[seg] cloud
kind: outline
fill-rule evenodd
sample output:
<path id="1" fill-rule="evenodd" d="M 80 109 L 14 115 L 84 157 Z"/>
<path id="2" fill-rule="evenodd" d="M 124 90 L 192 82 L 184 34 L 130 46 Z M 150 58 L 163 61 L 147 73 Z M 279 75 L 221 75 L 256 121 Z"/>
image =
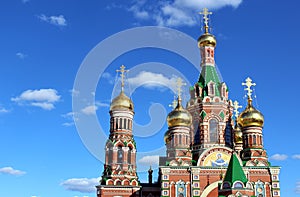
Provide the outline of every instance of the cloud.
<path id="1" fill-rule="evenodd" d="M 74 116 L 78 113 L 73 112 L 69 112 L 65 114 L 60 115 L 68 121 L 68 122 L 63 123 L 62 125 L 66 127 L 69 127 L 74 125 L 74 121 L 78 120 L 79 119 Z"/>
<path id="2" fill-rule="evenodd" d="M 60 96 L 61 97 L 55 89 L 41 89 L 37 90 L 27 90 L 23 92 L 20 96 L 13 98 L 11 98 L 11 100 L 21 105 L 23 105 L 23 104 L 32 106 L 39 107 L 46 110 L 51 110 L 55 108 L 54 105 L 54 103 L 58 102 L 60 100 Z"/>
<path id="3" fill-rule="evenodd" d="M 170 87 L 171 89 L 175 89 L 176 81 L 177 78 L 175 76 L 171 78 L 169 78 L 163 75 L 164 74 L 150 72 L 146 71 L 143 71 L 134 77 L 130 78 L 128 78 L 128 82 L 133 88 L 141 86 L 145 86 L 143 87 L 152 89 L 155 88 Z"/>
<path id="4" fill-rule="evenodd" d="M 282 161 L 287 159 L 289 157 L 287 155 L 283 154 L 275 154 L 271 156 L 270 159 L 273 160 Z"/>
<path id="5" fill-rule="evenodd" d="M 293 155 L 292 158 L 295 159 L 300 159 L 300 154 L 295 154 L 297 155 Z"/>
<path id="6" fill-rule="evenodd" d="M 38 16 L 37 17 L 42 21 L 44 21 L 50 24 L 58 26 L 66 26 L 67 24 L 67 22 L 63 15 L 55 16 L 47 16 L 43 14 L 42 14 Z"/>
<path id="7" fill-rule="evenodd" d="M 23 53 L 19 52 L 17 54 L 16 52 L 16 56 L 20 59 L 23 59 L 27 57 L 27 55 Z"/>
<path id="8" fill-rule="evenodd" d="M 92 193 L 96 191 L 95 186 L 98 185 L 99 185 L 99 178 L 90 178 L 92 179 L 84 178 L 73 178 L 66 180 L 61 183 L 60 185 L 61 185 L 67 190 L 73 191 L 77 191 L 83 193 Z"/>
<path id="9" fill-rule="evenodd" d="M 23 2 L 24 4 L 29 2 L 31 0 L 22 0 L 22 4 Z"/>
<path id="10" fill-rule="evenodd" d="M 125 10 L 133 13 L 134 17 L 140 20 L 149 20 L 155 21 L 156 25 L 165 26 L 191 26 L 196 25 L 199 19 L 197 19 L 197 12 L 201 11 L 205 7 L 211 10 L 215 10 L 220 9 L 224 7 L 230 7 L 237 8 L 242 2 L 242 0 L 181 0 L 158 1 L 154 3 L 152 1 L 138 0 L 131 0 L 131 6 Z M 118 6 L 117 8 L 122 8 L 122 6 Z"/>
<path id="11" fill-rule="evenodd" d="M 68 92 L 70 92 L 72 97 L 78 96 L 80 93 L 78 90 L 72 89 Z"/>
<path id="12" fill-rule="evenodd" d="M 296 182 L 296 186 L 295 191 L 297 194 L 300 194 L 300 182 Z"/>
<path id="13" fill-rule="evenodd" d="M 0 174 L 5 174 L 14 175 L 18 176 L 16 175 L 22 175 L 26 174 L 26 172 L 19 170 L 14 169 L 11 167 L 2 167 L 4 168 L 0 168 Z"/>
<path id="14" fill-rule="evenodd" d="M 0 107 L 0 113 L 9 113 L 11 111 L 3 107 Z"/>
<path id="15" fill-rule="evenodd" d="M 96 105 L 90 105 L 86 107 L 81 110 L 81 112 L 87 115 L 92 115 L 96 114 L 96 112 L 98 108 Z"/>
<path id="16" fill-rule="evenodd" d="M 101 77 L 107 80 L 109 84 L 113 84 L 114 83 L 114 79 L 110 73 L 106 72 L 104 72 Z"/>
<path id="17" fill-rule="evenodd" d="M 145 156 L 138 160 L 138 162 L 140 165 L 147 166 L 151 165 L 153 165 L 151 166 L 158 165 L 159 161 L 159 155 L 154 155 L 150 156 Z"/>

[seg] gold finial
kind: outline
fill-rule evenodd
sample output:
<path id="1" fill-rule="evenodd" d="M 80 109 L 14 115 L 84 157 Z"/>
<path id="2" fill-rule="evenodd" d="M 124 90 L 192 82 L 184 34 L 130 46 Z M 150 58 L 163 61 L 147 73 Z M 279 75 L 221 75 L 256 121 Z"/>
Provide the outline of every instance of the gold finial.
<path id="1" fill-rule="evenodd" d="M 238 109 L 243 107 L 239 105 L 238 101 L 234 101 L 233 105 L 234 109 L 234 111 L 235 115 L 234 115 L 237 121 L 238 115 L 239 117 L 239 113 Z"/>
<path id="2" fill-rule="evenodd" d="M 172 104 L 169 104 L 169 107 L 173 107 L 171 108 L 175 109 L 177 105 L 177 101 L 175 95 L 174 97 L 174 101 L 173 99 Z"/>
<path id="3" fill-rule="evenodd" d="M 250 88 L 256 85 L 255 83 L 252 83 L 252 79 L 248 77 L 246 80 L 246 83 L 242 83 L 243 86 L 246 86 L 245 90 L 247 91 L 248 100 L 252 100 L 251 95 L 252 97 L 252 91 L 254 91 Z"/>
<path id="4" fill-rule="evenodd" d="M 125 66 L 123 64 L 120 68 L 120 70 L 116 70 L 116 72 L 120 72 L 121 74 L 120 73 L 121 79 L 121 90 L 123 93 L 124 89 L 124 84 L 125 74 L 124 73 L 129 71 L 130 70 L 125 70 Z"/>
<path id="5" fill-rule="evenodd" d="M 202 15 L 203 15 L 204 29 L 205 27 L 205 33 L 208 33 L 209 26 L 208 23 L 209 19 L 209 15 L 212 15 L 212 12 L 209 12 L 207 8 L 203 8 L 203 11 L 198 13 Z"/>
<path id="6" fill-rule="evenodd" d="M 183 80 L 179 77 L 178 77 L 176 82 L 177 86 L 178 96 L 178 100 L 181 100 L 182 86 L 185 86 L 187 84 L 183 82 Z"/>

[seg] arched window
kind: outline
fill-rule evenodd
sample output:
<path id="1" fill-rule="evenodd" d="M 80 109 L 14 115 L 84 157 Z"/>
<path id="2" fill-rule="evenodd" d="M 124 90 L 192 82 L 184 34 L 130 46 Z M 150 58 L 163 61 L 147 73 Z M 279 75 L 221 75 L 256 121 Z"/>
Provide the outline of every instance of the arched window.
<path id="1" fill-rule="evenodd" d="M 117 162 L 119 163 L 123 163 L 123 153 L 122 146 L 118 146 L 117 157 L 118 155 Z"/>
<path id="2" fill-rule="evenodd" d="M 214 95 L 214 85 L 215 84 L 211 83 L 209 85 L 209 95 Z"/>
<path id="3" fill-rule="evenodd" d="M 120 118 L 119 129 L 122 129 L 122 125 L 123 127 L 122 122 L 122 118 Z"/>
<path id="4" fill-rule="evenodd" d="M 127 129 L 126 125 L 127 119 L 124 119 L 124 123 L 123 128 L 126 129 Z"/>
<path id="5" fill-rule="evenodd" d="M 179 145 L 182 145 L 182 136 L 183 135 L 179 134 Z"/>
<path id="6" fill-rule="evenodd" d="M 243 188 L 243 184 L 241 182 L 237 182 L 234 184 L 234 188 Z"/>
<path id="7" fill-rule="evenodd" d="M 209 122 L 209 132 L 210 142 L 213 143 L 217 143 L 218 141 L 218 121 L 215 119 L 211 119 Z"/>
<path id="8" fill-rule="evenodd" d="M 128 153 L 128 157 L 127 161 L 128 159 L 128 164 L 131 164 L 132 160 L 131 162 L 131 157 L 132 149 L 133 148 L 129 147 Z"/>

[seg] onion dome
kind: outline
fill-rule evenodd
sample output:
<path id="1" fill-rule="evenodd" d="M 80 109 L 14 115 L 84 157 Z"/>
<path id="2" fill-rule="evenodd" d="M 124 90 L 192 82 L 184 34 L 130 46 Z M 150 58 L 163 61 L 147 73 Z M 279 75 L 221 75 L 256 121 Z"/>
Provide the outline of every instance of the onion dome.
<path id="1" fill-rule="evenodd" d="M 122 90 L 121 92 L 117 97 L 113 99 L 110 106 L 110 110 L 124 109 L 128 109 L 133 111 L 134 110 L 134 106 L 133 103 L 129 97 L 128 98 Z"/>
<path id="2" fill-rule="evenodd" d="M 252 101 L 250 98 L 248 101 L 248 105 L 244 111 L 239 115 L 238 122 L 241 126 L 242 127 L 248 127 L 252 126 L 263 127 L 264 122 L 264 118 L 263 114 L 252 106 Z"/>
<path id="3" fill-rule="evenodd" d="M 168 125 L 169 127 L 180 126 L 184 126 L 189 127 L 191 125 L 192 121 L 192 117 L 190 113 L 182 107 L 180 98 L 179 100 L 178 98 L 178 103 L 174 110 L 169 113 L 167 119 Z"/>
<path id="4" fill-rule="evenodd" d="M 209 33 L 205 33 L 201 35 L 198 39 L 198 46 L 199 48 L 202 47 L 208 46 L 215 47 L 217 42 L 216 43 L 216 39 L 215 36 Z"/>
<path id="5" fill-rule="evenodd" d="M 243 142 L 242 134 L 243 136 L 243 134 L 239 125 L 236 125 L 234 129 L 234 142 L 237 144 L 242 144 Z"/>

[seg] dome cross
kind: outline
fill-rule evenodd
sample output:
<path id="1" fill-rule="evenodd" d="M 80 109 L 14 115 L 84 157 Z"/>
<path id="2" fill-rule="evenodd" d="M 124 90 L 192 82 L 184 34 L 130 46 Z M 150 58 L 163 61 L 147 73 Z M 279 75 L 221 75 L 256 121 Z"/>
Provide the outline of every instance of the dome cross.
<path id="1" fill-rule="evenodd" d="M 130 70 L 125 70 L 125 66 L 123 64 L 120 68 L 120 70 L 116 70 L 116 72 L 120 72 L 121 80 L 121 90 L 123 93 L 124 89 L 124 84 L 125 76 L 125 72 L 128 72 Z"/>
<path id="2" fill-rule="evenodd" d="M 252 79 L 248 77 L 249 78 L 247 78 L 245 83 L 242 83 L 243 86 L 247 86 L 245 87 L 247 88 L 243 89 L 247 91 L 247 95 L 249 100 L 252 100 L 252 96 L 251 98 L 253 90 L 251 88 L 256 85 L 256 83 L 252 83 Z"/>
<path id="3" fill-rule="evenodd" d="M 182 87 L 186 85 L 186 83 L 184 83 L 182 79 L 179 77 L 178 77 L 176 82 L 178 95 L 178 100 L 181 100 Z"/>
<path id="4" fill-rule="evenodd" d="M 234 115 L 236 119 L 237 119 L 239 115 L 239 110 L 238 112 L 239 108 L 241 108 L 243 107 L 239 105 L 238 101 L 234 101 L 233 105 L 234 109 L 234 111 L 235 115 Z"/>
<path id="5" fill-rule="evenodd" d="M 205 33 L 208 33 L 209 25 L 208 26 L 209 19 L 209 15 L 212 15 L 212 12 L 208 11 L 208 10 L 207 8 L 203 8 L 203 11 L 198 13 L 201 15 L 203 15 L 203 20 L 205 29 Z"/>

